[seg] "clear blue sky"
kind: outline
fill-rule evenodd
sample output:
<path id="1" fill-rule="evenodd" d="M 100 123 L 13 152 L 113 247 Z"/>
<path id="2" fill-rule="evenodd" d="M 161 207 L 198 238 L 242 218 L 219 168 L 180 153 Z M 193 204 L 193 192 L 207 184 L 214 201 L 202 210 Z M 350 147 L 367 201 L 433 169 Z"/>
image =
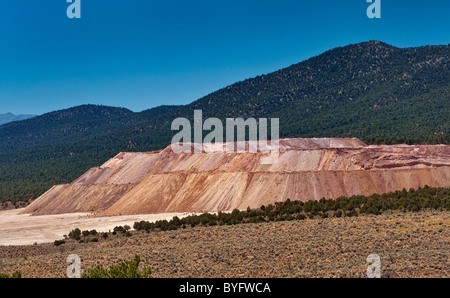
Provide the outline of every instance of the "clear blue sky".
<path id="1" fill-rule="evenodd" d="M 450 0 L 381 0 L 382 19 L 369 19 L 365 12 L 370 4 L 363 0 L 114 0 L 81 0 L 81 19 L 68 19 L 65 11 L 70 4 L 63 0 L 0 0 L 0 113 L 11 112 L 18 114 L 38 114 L 88 103 L 126 107 L 134 111 L 140 111 L 163 104 L 186 104 L 232 83 L 274 71 L 302 61 L 334 47 L 376 39 L 400 47 L 450 43 Z"/>

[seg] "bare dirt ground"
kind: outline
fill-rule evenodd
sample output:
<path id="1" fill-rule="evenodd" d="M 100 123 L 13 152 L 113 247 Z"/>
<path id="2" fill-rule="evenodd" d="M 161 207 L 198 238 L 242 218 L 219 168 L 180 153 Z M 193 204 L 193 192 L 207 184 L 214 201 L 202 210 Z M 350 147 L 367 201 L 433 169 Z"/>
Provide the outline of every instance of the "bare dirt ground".
<path id="1" fill-rule="evenodd" d="M 54 215 L 36 216 L 32 216 L 28 214 L 20 214 L 24 209 L 15 209 L 0 212 L 0 245 L 30 245 L 35 243 L 47 243 L 62 239 L 63 235 L 67 235 L 70 231 L 76 228 L 83 230 L 94 230 L 107 232 L 113 230 L 115 226 L 132 225 L 136 221 L 153 221 L 166 219 L 168 220 L 176 216 L 181 218 L 190 214 L 186 213 L 171 213 L 148 215 L 117 216 L 109 217 L 94 217 L 87 213 L 77 213 Z"/>
<path id="2" fill-rule="evenodd" d="M 367 257 L 371 254 L 378 254 L 381 258 L 381 277 L 450 277 L 450 212 L 425 211 L 417 213 L 392 212 L 377 216 L 364 216 L 349 218 L 336 218 L 240 225 L 188 228 L 175 231 L 149 233 L 133 231 L 133 236 L 113 235 L 96 243 L 83 243 L 69 242 L 57 247 L 52 244 L 43 244 L 27 246 L 0 246 L 1 272 L 10 273 L 20 269 L 24 277 L 65 277 L 67 266 L 66 258 L 70 254 L 78 254 L 82 261 L 82 272 L 86 271 L 97 265 L 107 266 L 118 263 L 123 260 L 131 260 L 135 254 L 140 255 L 144 266 L 150 265 L 153 270 L 152 277 L 356 277 L 366 277 Z"/>

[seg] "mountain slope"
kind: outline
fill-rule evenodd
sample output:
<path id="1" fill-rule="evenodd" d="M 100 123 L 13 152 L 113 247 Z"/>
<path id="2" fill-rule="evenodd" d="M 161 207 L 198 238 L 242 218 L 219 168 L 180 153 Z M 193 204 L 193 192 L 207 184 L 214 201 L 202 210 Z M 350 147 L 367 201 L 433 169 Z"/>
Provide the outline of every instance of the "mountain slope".
<path id="1" fill-rule="evenodd" d="M 450 143 L 450 125 L 448 120 L 450 113 L 450 46 L 431 46 L 401 49 L 376 41 L 372 41 L 333 49 L 303 62 L 275 72 L 233 84 L 185 106 L 165 106 L 137 113 L 123 110 L 111 117 L 90 120 L 74 119 L 58 129 L 54 127 L 56 122 L 40 117 L 33 119 L 40 127 L 27 127 L 31 122 L 23 121 L 10 126 L 0 127 L 0 200 L 17 200 L 37 197 L 53 185 L 70 182 L 93 166 L 101 164 L 121 151 L 150 151 L 164 148 L 169 144 L 174 134 L 170 129 L 171 122 L 178 117 L 192 119 L 194 109 L 202 109 L 204 119 L 211 117 L 225 118 L 276 117 L 280 118 L 280 137 L 358 137 L 368 143 Z"/>
<path id="2" fill-rule="evenodd" d="M 126 135 L 139 148 L 147 150 L 155 149 L 155 143 L 161 148 L 170 141 L 173 134 L 170 130 L 170 122 L 179 116 L 193 120 L 193 109 L 202 109 L 204 118 L 215 117 L 222 119 L 229 117 L 280 117 L 280 137 L 358 137 L 369 143 L 448 143 L 450 132 L 448 117 L 450 110 L 450 46 L 438 46 L 404 49 L 396 48 L 380 42 L 373 41 L 331 50 L 319 56 L 270 74 L 261 76 L 231 85 L 167 114 L 163 114 L 142 123 L 132 129 L 126 129 L 123 133 L 111 134 L 110 137 L 118 139 L 122 135 Z"/>
<path id="3" fill-rule="evenodd" d="M 61 143 L 78 140 L 101 133 L 105 133 L 119 127 L 127 125 L 121 122 L 124 117 L 134 114 L 129 109 L 90 105 L 84 105 L 73 108 L 49 113 L 20 122 L 9 123 L 0 127 L 0 152 L 14 149 Z"/>
<path id="4" fill-rule="evenodd" d="M 287 137 L 293 134 L 304 137 L 324 136 L 345 137 L 360 137 L 364 139 L 371 137 L 409 137 L 414 138 L 425 135 L 444 135 L 449 133 L 448 113 L 450 109 L 450 47 L 446 46 L 427 47 L 408 49 L 399 49 L 380 42 L 373 41 L 331 50 L 321 55 L 279 71 L 239 83 L 203 98 L 192 104 L 192 108 L 200 108 L 207 111 L 222 112 L 223 116 L 241 115 L 245 117 L 276 116 L 280 118 L 281 134 Z M 376 122 L 380 120 L 386 121 L 386 125 L 370 130 L 360 122 Z M 416 123 L 396 118 L 404 116 L 405 112 L 417 119 L 421 129 L 416 129 Z M 398 131 L 397 124 L 405 125 L 405 130 Z M 426 102 L 427 110 L 423 109 L 424 104 L 420 105 L 421 100 Z"/>

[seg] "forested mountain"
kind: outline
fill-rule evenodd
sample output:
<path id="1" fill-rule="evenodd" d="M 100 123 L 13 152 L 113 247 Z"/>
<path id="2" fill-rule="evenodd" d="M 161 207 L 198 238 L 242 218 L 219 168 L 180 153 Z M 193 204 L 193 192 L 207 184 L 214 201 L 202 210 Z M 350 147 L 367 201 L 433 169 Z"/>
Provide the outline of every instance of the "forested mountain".
<path id="1" fill-rule="evenodd" d="M 15 115 L 11 113 L 7 113 L 3 114 L 0 114 L 0 126 L 4 124 L 16 121 L 19 121 L 35 117 L 35 115 Z"/>
<path id="2" fill-rule="evenodd" d="M 122 127 L 130 123 L 123 119 L 134 113 L 131 111 L 123 108 L 119 108 L 89 105 L 84 105 L 75 108 L 48 113 L 38 117 L 18 122 L 8 123 L 0 127 L 0 153 L 10 149 L 14 149 L 37 146 L 59 143 L 78 140 L 91 136 L 109 132 Z"/>
<path id="3" fill-rule="evenodd" d="M 357 137 L 369 143 L 450 143 L 450 46 L 430 46 L 415 48 L 398 48 L 376 41 L 371 41 L 333 49 L 310 59 L 281 70 L 237 83 L 219 90 L 185 106 L 163 106 L 137 113 L 124 109 L 89 105 L 51 113 L 28 120 L 0 126 L 0 200 L 21 200 L 36 197 L 55 184 L 70 182 L 91 167 L 99 165 L 120 151 L 146 151 L 164 148 L 169 144 L 174 134 L 170 129 L 171 122 L 178 117 L 193 119 L 193 109 L 202 109 L 204 118 L 215 117 L 221 118 L 276 117 L 280 119 L 280 137 Z"/>

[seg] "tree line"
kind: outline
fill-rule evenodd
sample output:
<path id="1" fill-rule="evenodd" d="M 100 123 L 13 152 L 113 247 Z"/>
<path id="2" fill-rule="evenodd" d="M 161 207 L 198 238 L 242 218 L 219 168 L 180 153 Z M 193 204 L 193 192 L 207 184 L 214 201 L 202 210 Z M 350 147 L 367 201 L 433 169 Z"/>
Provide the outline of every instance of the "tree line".
<path id="1" fill-rule="evenodd" d="M 280 221 L 303 220 L 307 219 L 337 217 L 352 217 L 366 214 L 379 215 L 390 210 L 399 210 L 405 212 L 417 212 L 423 210 L 445 210 L 450 211 L 450 188 L 434 188 L 426 186 L 423 188 L 397 191 L 384 194 L 374 194 L 370 196 L 362 196 L 340 197 L 336 199 L 327 199 L 323 198 L 317 201 L 292 201 L 288 199 L 284 202 L 278 202 L 255 209 L 239 210 L 236 209 L 231 212 L 206 213 L 199 215 L 191 215 L 184 218 L 174 217 L 170 220 L 161 220 L 154 222 L 142 221 L 134 223 L 133 228 L 139 231 L 167 231 L 190 227 L 203 226 L 232 225 L 250 223 L 258 223 Z"/>

